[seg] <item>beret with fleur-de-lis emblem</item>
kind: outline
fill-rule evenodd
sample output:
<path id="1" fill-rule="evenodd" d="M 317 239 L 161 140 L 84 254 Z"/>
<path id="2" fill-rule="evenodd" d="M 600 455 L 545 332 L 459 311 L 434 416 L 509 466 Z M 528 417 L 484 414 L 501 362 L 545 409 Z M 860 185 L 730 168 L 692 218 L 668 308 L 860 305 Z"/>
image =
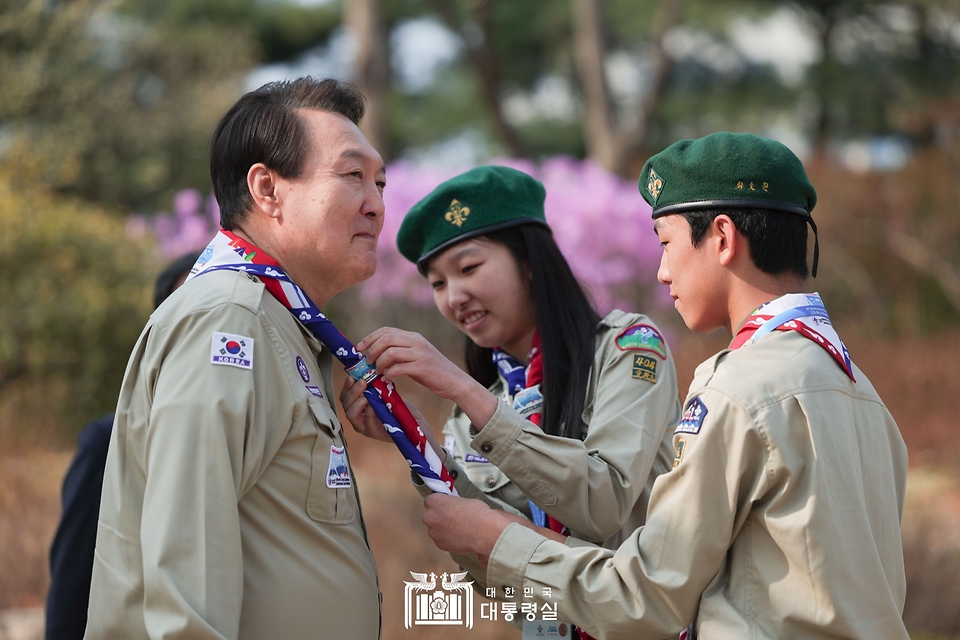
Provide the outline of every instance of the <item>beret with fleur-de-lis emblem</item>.
<path id="1" fill-rule="evenodd" d="M 403 220 L 397 236 L 397 245 L 402 255 L 422 267 L 429 259 L 458 242 L 522 224 L 539 224 L 547 227 L 544 211 L 545 189 L 539 181 L 526 173 L 504 166 L 487 165 L 474 168 L 442 183 L 428 195 L 412 207 Z"/>

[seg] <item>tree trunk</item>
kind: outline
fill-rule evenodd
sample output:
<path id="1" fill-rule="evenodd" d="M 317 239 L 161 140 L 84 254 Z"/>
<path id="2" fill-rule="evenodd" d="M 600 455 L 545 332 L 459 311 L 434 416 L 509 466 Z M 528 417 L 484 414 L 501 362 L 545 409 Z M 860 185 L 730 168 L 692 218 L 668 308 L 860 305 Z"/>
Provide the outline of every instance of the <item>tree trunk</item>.
<path id="1" fill-rule="evenodd" d="M 372 145 L 387 162 L 390 153 L 385 127 L 385 101 L 390 79 L 389 63 L 386 38 L 380 8 L 380 0 L 349 0 L 345 5 L 345 25 L 356 40 L 357 50 L 354 72 L 356 85 L 366 98 L 366 112 L 360 128 Z"/>
<path id="2" fill-rule="evenodd" d="M 618 151 L 612 105 L 604 67 L 605 51 L 600 0 L 573 0 L 573 41 L 574 61 L 579 76 L 583 102 L 583 123 L 587 155 L 609 170 L 616 172 Z"/>
<path id="3" fill-rule="evenodd" d="M 473 14 L 477 26 L 482 34 L 482 41 L 473 43 L 467 35 L 463 24 L 457 12 L 455 3 L 450 0 L 435 0 L 433 5 L 444 21 L 447 27 L 460 35 L 466 44 L 467 57 L 477 73 L 483 98 L 487 104 L 497 135 L 506 146 L 510 155 L 516 157 L 523 157 L 525 149 L 515 128 L 510 125 L 503 112 L 501 79 L 494 55 L 492 43 L 493 34 L 492 23 L 492 15 L 494 0 L 477 0 L 472 3 L 475 7 Z"/>
<path id="4" fill-rule="evenodd" d="M 603 34 L 603 17 L 601 0 L 573 0 L 573 34 L 575 63 L 584 103 L 584 133 L 588 155 L 610 171 L 622 174 L 628 169 L 631 157 L 641 150 L 655 112 L 664 92 L 672 61 L 663 49 L 663 40 L 667 31 L 678 23 L 683 13 L 684 0 L 663 0 L 658 27 L 654 36 L 656 71 L 645 100 L 629 126 L 618 124 L 605 76 L 604 63 L 606 52 Z"/>

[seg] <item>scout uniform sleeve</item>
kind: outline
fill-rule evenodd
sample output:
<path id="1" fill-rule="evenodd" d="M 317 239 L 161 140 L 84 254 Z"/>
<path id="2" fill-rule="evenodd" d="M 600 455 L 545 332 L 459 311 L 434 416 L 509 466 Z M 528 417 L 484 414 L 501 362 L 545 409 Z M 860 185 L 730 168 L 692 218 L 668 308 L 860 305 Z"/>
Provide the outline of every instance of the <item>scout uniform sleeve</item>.
<path id="1" fill-rule="evenodd" d="M 599 640 L 618 638 L 664 637 L 676 634 L 695 619 L 701 596 L 706 589 L 723 588 L 723 567 L 729 548 L 750 512 L 751 504 L 761 499 L 769 484 L 766 437 L 741 408 L 715 391 L 691 400 L 674 438 L 677 454 L 675 470 L 656 479 L 646 522 L 615 551 L 593 547 L 571 548 L 544 538 L 522 527 L 510 525 L 501 535 L 491 555 L 486 575 L 491 584 L 533 589 L 535 595 L 549 587 L 561 618 L 574 623 Z M 702 412 L 693 420 L 686 420 L 692 402 L 698 402 Z"/>
<path id="2" fill-rule="evenodd" d="M 144 623 L 151 638 L 234 638 L 238 637 L 244 577 L 238 501 L 253 485 L 279 445 L 265 427 L 268 421 L 279 422 L 292 418 L 281 410 L 280 399 L 288 397 L 277 349 L 255 313 L 236 305 L 226 304 L 183 318 L 162 341 L 166 349 L 154 385 L 155 390 L 143 455 L 146 479 L 143 501 L 141 535 L 144 576 Z M 215 357 L 218 339 L 227 351 L 227 359 Z"/>
<path id="3" fill-rule="evenodd" d="M 492 508 L 504 511 L 508 513 L 525 517 L 521 512 L 507 503 L 486 494 L 470 480 L 466 472 L 457 461 L 455 453 L 445 449 L 447 455 L 444 465 L 453 477 L 456 490 L 461 497 L 480 500 Z M 468 571 L 472 579 L 477 583 L 476 587 L 479 591 L 486 587 L 486 569 L 475 555 L 465 555 L 450 553 L 451 558 L 464 570 Z M 411 471 L 411 480 L 417 490 L 424 498 L 433 493 L 419 477 L 416 473 Z M 446 424 L 444 430 L 445 434 L 449 433 L 451 418 Z"/>
<path id="4" fill-rule="evenodd" d="M 617 347 L 612 335 L 602 343 L 595 365 L 597 369 L 592 415 L 585 441 L 547 435 L 501 401 L 494 415 L 470 445 L 501 469 L 540 507 L 566 525 L 579 537 L 599 544 L 621 529 L 645 487 L 656 455 L 668 429 L 678 418 L 679 408 L 675 370 L 664 345 L 660 354 L 649 351 L 623 350 Z M 637 356 L 644 360 L 638 365 Z"/>

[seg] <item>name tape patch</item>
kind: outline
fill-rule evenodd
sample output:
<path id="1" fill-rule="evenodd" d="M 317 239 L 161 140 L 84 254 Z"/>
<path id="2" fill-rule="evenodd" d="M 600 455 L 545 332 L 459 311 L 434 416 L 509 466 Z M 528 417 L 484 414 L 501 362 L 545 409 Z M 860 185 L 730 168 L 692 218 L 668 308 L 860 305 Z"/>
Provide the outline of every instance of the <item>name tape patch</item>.
<path id="1" fill-rule="evenodd" d="M 632 372 L 632 377 L 654 383 L 657 381 L 657 369 L 658 361 L 656 358 L 639 354 L 634 354 Z"/>
<path id="2" fill-rule="evenodd" d="M 221 332 L 214 332 L 212 337 L 211 350 L 211 364 L 232 366 L 244 369 L 252 370 L 254 350 L 254 339 L 250 337 Z"/>
<path id="3" fill-rule="evenodd" d="M 708 412 L 708 409 L 699 397 L 695 397 L 689 403 L 674 433 L 679 433 L 698 434 L 701 428 L 704 419 Z"/>

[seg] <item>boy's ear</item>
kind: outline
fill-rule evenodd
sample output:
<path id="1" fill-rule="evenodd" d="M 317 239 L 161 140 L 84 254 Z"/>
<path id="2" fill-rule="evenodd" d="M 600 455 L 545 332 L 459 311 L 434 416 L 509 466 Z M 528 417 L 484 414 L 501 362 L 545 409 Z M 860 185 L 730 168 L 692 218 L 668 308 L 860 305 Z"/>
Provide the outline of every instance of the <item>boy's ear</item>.
<path id="1" fill-rule="evenodd" d="M 735 225 L 731 218 L 724 214 L 720 214 L 712 221 L 720 264 L 725 267 L 730 266 L 735 258 L 745 247 L 744 238 L 738 233 Z"/>

